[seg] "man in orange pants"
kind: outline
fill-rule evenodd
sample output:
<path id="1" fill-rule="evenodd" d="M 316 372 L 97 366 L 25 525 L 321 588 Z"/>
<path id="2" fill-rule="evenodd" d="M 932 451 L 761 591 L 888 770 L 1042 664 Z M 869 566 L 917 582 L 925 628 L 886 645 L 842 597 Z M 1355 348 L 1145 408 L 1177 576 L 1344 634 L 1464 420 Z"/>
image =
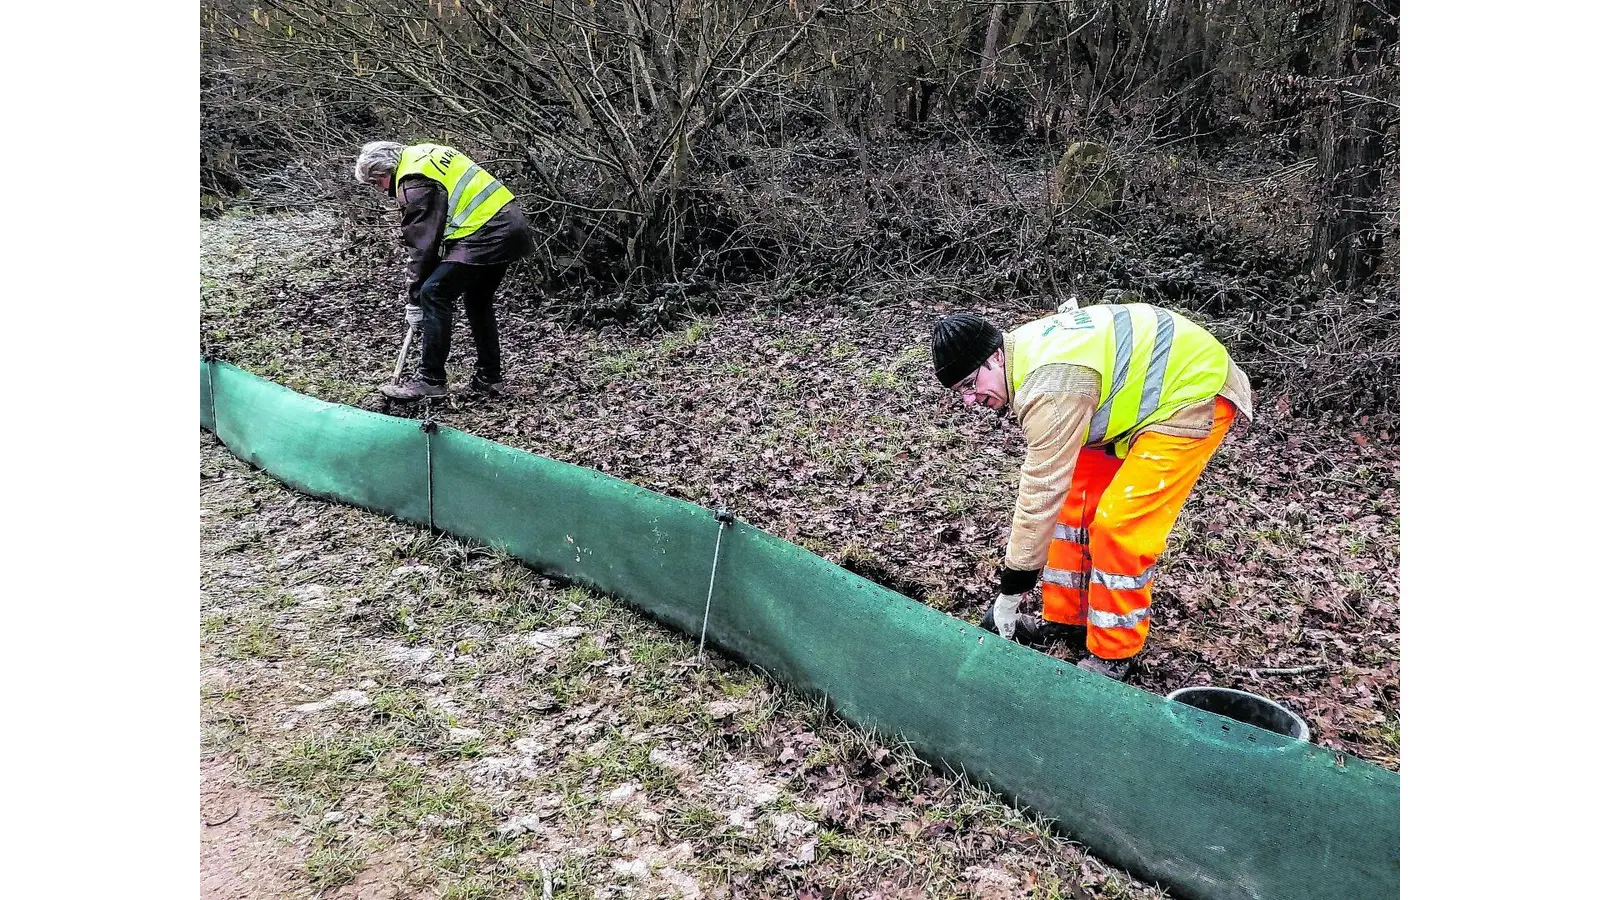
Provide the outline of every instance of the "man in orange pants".
<path id="1" fill-rule="evenodd" d="M 1079 667 L 1125 680 L 1148 635 L 1153 570 L 1188 495 L 1233 422 L 1252 413 L 1249 381 L 1213 336 L 1178 313 L 1143 303 L 1069 309 L 1004 333 L 976 313 L 954 313 L 935 325 L 932 354 L 937 378 L 971 404 L 1014 411 L 1028 444 L 997 600 L 986 613 L 983 626 L 1024 644 L 1082 636 L 1088 653 Z M 1021 600 L 1042 580 L 1042 621 L 1018 613 Z"/>

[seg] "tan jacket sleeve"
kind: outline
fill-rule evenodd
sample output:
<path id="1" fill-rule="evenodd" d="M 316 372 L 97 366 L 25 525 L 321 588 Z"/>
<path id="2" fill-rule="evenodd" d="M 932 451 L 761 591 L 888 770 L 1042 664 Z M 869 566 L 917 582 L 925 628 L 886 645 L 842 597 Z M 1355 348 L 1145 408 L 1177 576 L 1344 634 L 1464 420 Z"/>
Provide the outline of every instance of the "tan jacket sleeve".
<path id="1" fill-rule="evenodd" d="M 1098 394 L 1098 375 L 1086 367 L 1062 364 L 1041 367 L 1030 375 L 1011 402 L 1028 444 L 1004 563 L 1007 568 L 1022 571 L 1040 570 L 1045 566 L 1056 523 L 1067 494 L 1079 453 L 1086 437 Z"/>

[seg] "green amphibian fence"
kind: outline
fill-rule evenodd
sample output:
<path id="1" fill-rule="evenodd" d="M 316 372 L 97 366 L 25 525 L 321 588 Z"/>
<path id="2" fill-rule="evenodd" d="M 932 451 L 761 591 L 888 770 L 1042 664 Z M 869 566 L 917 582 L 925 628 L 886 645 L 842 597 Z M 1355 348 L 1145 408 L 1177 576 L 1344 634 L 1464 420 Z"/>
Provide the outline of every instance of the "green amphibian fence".
<path id="1" fill-rule="evenodd" d="M 622 598 L 654 617 L 707 642 L 790 685 L 823 695 L 850 722 L 901 736 L 924 757 L 960 771 L 1048 818 L 1104 858 L 1188 897 L 1355 900 L 1399 896 L 1399 777 L 1388 770 L 1183 705 L 1080 670 L 908 599 L 742 522 L 720 523 L 710 511 L 601 474 L 443 427 L 425 431 L 418 423 L 312 399 L 223 363 L 201 361 L 201 423 L 237 455 L 299 491 L 356 505 L 503 549 L 541 570 Z"/>

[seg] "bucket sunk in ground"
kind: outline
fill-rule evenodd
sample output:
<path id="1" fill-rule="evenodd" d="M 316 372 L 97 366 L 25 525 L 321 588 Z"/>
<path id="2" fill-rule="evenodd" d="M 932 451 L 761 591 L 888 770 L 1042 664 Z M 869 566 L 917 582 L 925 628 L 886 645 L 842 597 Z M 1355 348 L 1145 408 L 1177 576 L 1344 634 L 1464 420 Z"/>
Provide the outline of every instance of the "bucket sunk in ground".
<path id="1" fill-rule="evenodd" d="M 1192 686 L 1178 689 L 1168 694 L 1167 698 L 1201 710 L 1223 716 L 1301 741 L 1309 741 L 1310 731 L 1307 722 L 1285 707 L 1269 699 L 1240 690 L 1208 686 Z"/>

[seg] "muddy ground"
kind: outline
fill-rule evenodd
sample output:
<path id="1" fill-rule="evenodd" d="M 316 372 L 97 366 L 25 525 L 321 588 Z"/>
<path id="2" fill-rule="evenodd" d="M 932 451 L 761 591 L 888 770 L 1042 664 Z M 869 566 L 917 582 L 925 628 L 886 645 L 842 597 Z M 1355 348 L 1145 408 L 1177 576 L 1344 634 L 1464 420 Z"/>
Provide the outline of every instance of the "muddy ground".
<path id="1" fill-rule="evenodd" d="M 508 557 L 353 508 L 300 496 L 233 457 L 213 436 L 200 437 L 201 654 L 201 896 L 208 898 L 527 898 L 952 897 L 1157 898 L 1166 894 L 1102 863 L 979 787 L 938 774 L 899 746 L 874 739 L 714 652 L 698 661 L 694 642 L 608 599 L 553 583 Z"/>

